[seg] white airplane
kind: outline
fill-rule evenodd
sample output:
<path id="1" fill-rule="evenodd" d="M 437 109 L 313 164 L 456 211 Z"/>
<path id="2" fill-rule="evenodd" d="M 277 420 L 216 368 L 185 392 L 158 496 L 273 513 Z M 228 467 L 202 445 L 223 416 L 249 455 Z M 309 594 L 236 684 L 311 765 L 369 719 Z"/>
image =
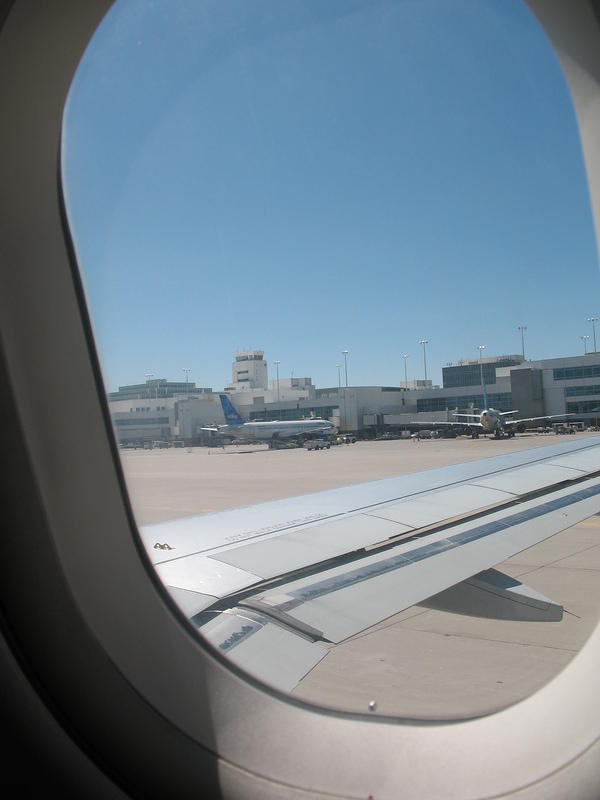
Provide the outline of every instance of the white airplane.
<path id="1" fill-rule="evenodd" d="M 527 424 L 542 420 L 563 419 L 573 414 L 548 415 L 515 419 L 511 416 L 517 414 L 519 410 L 514 410 L 503 412 L 487 406 L 487 397 L 484 384 L 483 391 L 484 409 L 478 413 L 453 413 L 454 418 L 465 420 L 456 422 L 446 421 L 424 423 L 416 421 L 411 421 L 410 425 L 414 427 L 439 428 L 446 428 L 450 427 L 461 429 L 469 428 L 472 438 L 478 438 L 480 432 L 494 434 L 495 438 L 513 437 L 517 431 L 524 431 Z"/>
<path id="2" fill-rule="evenodd" d="M 272 446 L 278 439 L 295 439 L 299 441 L 319 435 L 334 435 L 337 431 L 337 427 L 329 421 L 319 418 L 300 420 L 264 421 L 246 422 L 237 411 L 226 394 L 220 394 L 220 399 L 226 421 L 224 425 L 215 425 L 211 427 L 203 427 L 202 430 L 216 433 L 222 436 L 234 438 L 241 438 L 252 441 L 267 441 Z"/>
<path id="3" fill-rule="evenodd" d="M 563 419 L 568 416 L 573 416 L 565 414 L 515 419 L 511 415 L 518 414 L 517 410 L 502 412 L 492 408 L 486 408 L 478 414 L 454 413 L 454 417 L 465 419 L 464 423 L 459 422 L 446 424 L 471 427 L 472 436 L 476 437 L 479 431 L 494 434 L 495 438 L 513 437 L 518 430 L 524 430 L 527 424 L 542 420 Z"/>

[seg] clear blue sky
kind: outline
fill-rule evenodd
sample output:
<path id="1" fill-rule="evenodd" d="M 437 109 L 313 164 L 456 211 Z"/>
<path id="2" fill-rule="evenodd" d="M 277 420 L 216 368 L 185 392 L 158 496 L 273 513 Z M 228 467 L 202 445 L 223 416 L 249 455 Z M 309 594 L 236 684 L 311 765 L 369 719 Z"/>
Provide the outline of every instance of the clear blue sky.
<path id="1" fill-rule="evenodd" d="M 593 334 L 587 317 L 600 312 L 598 260 L 581 153 L 570 97 L 554 54 L 530 12 L 517 0 L 369 2 L 362 0 L 215 0 L 182 2 L 129 0 L 115 4 L 84 56 L 67 105 L 63 143 L 63 173 L 67 205 L 107 388 L 143 381 L 145 373 L 182 381 L 184 366 L 198 385 L 220 389 L 230 381 L 233 352 L 245 348 L 263 349 L 274 378 L 273 359 L 281 360 L 280 377 L 311 375 L 317 386 L 336 385 L 342 349 L 348 349 L 348 383 L 397 385 L 404 379 L 403 352 L 408 353 L 408 378 L 423 377 L 422 339 L 427 338 L 428 377 L 441 384 L 441 367 L 460 358 L 477 358 L 477 344 L 486 344 L 486 355 L 521 352 L 519 324 L 526 324 L 526 357 L 542 358 L 583 353 L 582 334 Z"/>

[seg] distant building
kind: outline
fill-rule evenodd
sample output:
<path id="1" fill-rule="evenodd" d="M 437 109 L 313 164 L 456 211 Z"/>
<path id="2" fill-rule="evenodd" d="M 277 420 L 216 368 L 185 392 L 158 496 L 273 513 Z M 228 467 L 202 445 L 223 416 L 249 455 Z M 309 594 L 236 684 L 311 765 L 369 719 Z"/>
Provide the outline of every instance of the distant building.
<path id="1" fill-rule="evenodd" d="M 171 440 L 178 435 L 178 402 L 182 399 L 206 399 L 212 409 L 212 388 L 198 388 L 194 382 L 170 382 L 163 378 L 147 380 L 144 384 L 120 386 L 118 391 L 108 393 L 109 407 L 117 440 L 122 443 L 129 442 L 141 444 L 158 440 Z"/>
<path id="2" fill-rule="evenodd" d="M 461 362 L 444 368 L 444 387 L 433 386 L 430 381 L 411 381 L 408 386 L 360 386 L 315 388 L 310 377 L 269 379 L 263 351 L 249 351 L 237 354 L 232 373 L 237 379 L 226 388 L 239 412 L 247 420 L 304 419 L 313 416 L 329 419 L 343 431 L 356 431 L 368 436 L 384 429 L 410 427 L 411 422 L 423 422 L 452 420 L 454 411 L 481 411 L 484 407 L 479 360 Z M 482 359 L 487 405 L 501 411 L 516 410 L 518 417 L 541 417 L 548 415 L 573 414 L 573 421 L 600 424 L 600 352 L 580 356 L 524 362 L 520 356 L 503 356 Z M 121 387 L 107 396 L 118 441 L 139 443 L 160 439 L 200 442 L 208 438 L 202 427 L 225 422 L 218 394 L 209 389 L 197 388 L 194 383 L 169 382 L 164 379 L 154 379 L 142 384 Z M 449 368 L 449 381 L 458 385 L 446 385 Z M 471 384 L 463 383 L 469 377 Z"/>
<path id="3" fill-rule="evenodd" d="M 264 351 L 258 350 L 252 350 L 235 353 L 235 359 L 232 365 L 232 382 L 226 388 L 227 392 L 244 391 L 251 389 L 268 389 L 268 370 L 267 363 L 264 359 Z"/>
<path id="4" fill-rule="evenodd" d="M 434 387 L 431 379 L 414 379 L 407 382 L 402 382 L 400 387 L 410 390 L 426 389 L 435 388 L 439 388 L 438 386 Z"/>
<path id="5" fill-rule="evenodd" d="M 457 365 L 449 365 L 442 368 L 443 388 L 449 388 L 481 385 L 481 369 L 483 373 L 483 378 L 486 385 L 496 383 L 496 368 L 516 366 L 524 362 L 521 355 L 504 355 L 502 356 L 481 358 L 481 368 L 479 359 L 465 360 L 458 361 Z"/>
<path id="6" fill-rule="evenodd" d="M 235 359 L 232 365 L 232 382 L 223 390 L 235 398 L 236 405 L 250 406 L 256 403 L 260 404 L 302 400 L 314 398 L 315 388 L 310 377 L 297 377 L 268 379 L 268 365 L 264 358 L 264 350 L 252 350 L 235 353 Z"/>
<path id="7" fill-rule="evenodd" d="M 170 382 L 163 378 L 157 379 L 149 379 L 143 384 L 128 385 L 119 387 L 118 391 L 108 393 L 108 398 L 109 402 L 113 402 L 123 400 L 146 400 L 175 397 L 181 395 L 191 395 L 208 394 L 212 393 L 212 388 L 198 388 L 194 382 Z"/>
<path id="8" fill-rule="evenodd" d="M 525 362 L 516 368 L 498 370 L 499 376 L 509 372 L 512 385 L 523 384 L 531 386 L 530 392 L 535 394 L 535 405 L 526 406 L 527 398 L 515 397 L 515 406 L 521 412 L 523 408 L 543 408 L 542 413 L 553 414 L 567 413 L 582 421 L 597 424 L 600 420 L 600 351 L 578 356 Z"/>
<path id="9" fill-rule="evenodd" d="M 269 384 L 270 394 L 274 402 L 303 399 L 310 399 L 315 397 L 315 388 L 310 377 L 290 377 L 270 380 Z"/>

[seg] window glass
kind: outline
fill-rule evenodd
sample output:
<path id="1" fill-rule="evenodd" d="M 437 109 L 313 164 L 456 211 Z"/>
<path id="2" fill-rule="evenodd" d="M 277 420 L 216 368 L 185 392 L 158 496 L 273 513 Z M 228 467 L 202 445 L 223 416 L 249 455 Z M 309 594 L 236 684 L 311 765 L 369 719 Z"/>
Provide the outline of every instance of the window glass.
<path id="1" fill-rule="evenodd" d="M 575 430 L 583 443 L 598 424 L 600 361 L 596 338 L 597 256 L 577 126 L 568 89 L 554 53 L 531 13 L 519 1 L 383 2 L 376 0 L 180 0 L 117 0 L 90 43 L 72 85 L 64 116 L 61 166 L 64 196 L 102 368 L 107 399 L 140 536 L 168 591 L 212 648 L 258 680 L 311 702 L 346 710 L 420 717 L 456 717 L 493 711 L 527 696 L 556 674 L 577 653 L 599 617 L 597 516 L 556 532 L 544 517 L 575 501 L 550 489 L 547 470 L 490 478 L 544 447 L 568 444 L 550 434 Z M 501 532 L 526 525 L 555 535 L 506 549 Z M 586 461 L 582 467 L 553 466 L 567 487 L 593 469 Z M 479 556 L 492 541 L 495 556 Z"/>

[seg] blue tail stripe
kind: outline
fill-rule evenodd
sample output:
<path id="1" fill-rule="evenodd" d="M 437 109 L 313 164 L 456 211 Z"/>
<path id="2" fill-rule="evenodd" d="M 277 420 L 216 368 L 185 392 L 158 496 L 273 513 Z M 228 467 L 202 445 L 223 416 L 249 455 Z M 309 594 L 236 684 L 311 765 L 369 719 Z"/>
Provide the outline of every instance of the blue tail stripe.
<path id="1" fill-rule="evenodd" d="M 226 394 L 220 394 L 221 403 L 226 422 L 231 425 L 244 425 L 244 420 L 233 406 L 229 398 Z"/>

